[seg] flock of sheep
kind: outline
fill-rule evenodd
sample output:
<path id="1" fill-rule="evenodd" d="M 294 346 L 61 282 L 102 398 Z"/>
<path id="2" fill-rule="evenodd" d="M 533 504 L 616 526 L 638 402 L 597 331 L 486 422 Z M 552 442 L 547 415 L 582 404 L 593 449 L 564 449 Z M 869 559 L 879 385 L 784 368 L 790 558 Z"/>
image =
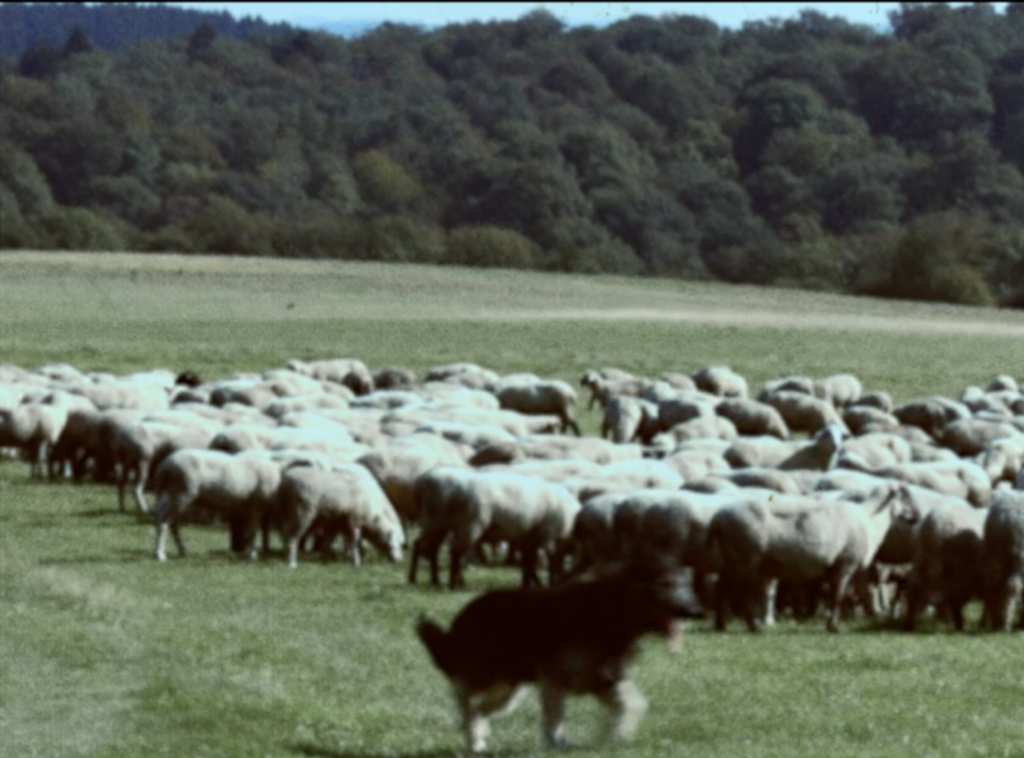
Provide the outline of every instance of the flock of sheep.
<path id="1" fill-rule="evenodd" d="M 82 372 L 64 363 L 29 370 L 0 364 L 0 445 L 28 460 L 31 477 L 78 480 L 87 475 L 115 484 L 122 512 L 130 491 L 137 512 L 155 520 L 155 557 L 165 561 L 168 534 L 185 556 L 180 526 L 189 520 L 227 525 L 233 551 L 255 558 L 279 534 L 292 568 L 311 541 L 327 557 L 340 534 L 346 556 L 358 566 L 363 540 L 397 563 L 412 536 L 409 581 L 415 583 L 421 559 L 429 564 L 431 582 L 440 584 L 440 551 L 448 545 L 449 585 L 459 587 L 470 564 L 501 553 L 520 567 L 523 585 L 551 582 L 636 553 L 668 555 L 692 571 L 697 589 L 720 630 L 734 611 L 754 630 L 773 619 L 776 608 L 809 615 L 823 598 L 831 632 L 852 602 L 869 614 L 902 607 L 908 628 L 927 605 L 962 629 L 964 604 L 982 598 L 986 625 L 1010 631 L 1018 601 L 1024 618 L 1024 396 L 1013 377 L 998 376 L 987 387 L 967 387 L 958 400 L 937 396 L 896 405 L 885 391 L 865 392 L 857 378 L 847 373 L 820 379 L 792 376 L 767 383 L 755 398 L 743 377 L 723 366 L 649 379 L 611 368 L 587 371 L 581 379 L 590 407 L 603 406 L 601 438 L 581 436 L 574 414 L 578 392 L 568 383 L 523 373 L 502 376 L 472 363 L 432 367 L 421 380 L 404 368 L 369 369 L 357 359 L 290 361 L 285 367 L 205 382 L 191 372 L 150 371 L 123 376 Z"/>

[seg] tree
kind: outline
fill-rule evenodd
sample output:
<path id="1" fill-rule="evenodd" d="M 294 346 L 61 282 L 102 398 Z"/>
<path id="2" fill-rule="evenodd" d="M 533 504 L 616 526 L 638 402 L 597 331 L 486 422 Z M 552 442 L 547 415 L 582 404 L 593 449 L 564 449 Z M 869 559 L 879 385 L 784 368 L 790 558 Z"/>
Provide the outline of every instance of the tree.
<path id="1" fill-rule="evenodd" d="M 82 26 L 76 25 L 67 39 L 63 51 L 63 57 L 66 58 L 76 54 L 92 52 L 94 48 L 91 40 Z"/>

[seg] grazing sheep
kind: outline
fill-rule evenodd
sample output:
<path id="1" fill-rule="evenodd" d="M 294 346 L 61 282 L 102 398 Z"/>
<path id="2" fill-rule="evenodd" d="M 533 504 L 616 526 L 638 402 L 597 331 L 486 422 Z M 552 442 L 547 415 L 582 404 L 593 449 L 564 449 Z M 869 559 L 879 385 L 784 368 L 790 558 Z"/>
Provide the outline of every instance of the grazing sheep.
<path id="1" fill-rule="evenodd" d="M 892 412 L 894 406 L 892 398 L 888 392 L 882 391 L 871 391 L 860 395 L 857 399 L 850 403 L 850 407 L 872 407 L 888 414 Z"/>
<path id="2" fill-rule="evenodd" d="M 234 455 L 212 450 L 183 449 L 172 453 L 157 468 L 155 478 L 157 501 L 155 512 L 156 541 L 155 554 L 158 561 L 166 561 L 166 542 L 168 530 L 173 535 L 180 557 L 187 554 L 179 532 L 179 520 L 197 500 L 227 518 L 233 529 L 242 536 L 237 547 L 252 559 L 256 557 L 255 536 L 256 527 L 275 505 L 280 478 L 280 466 L 264 451 L 251 451 Z"/>
<path id="3" fill-rule="evenodd" d="M 1005 481 L 1012 484 L 1020 471 L 1024 470 L 1024 435 L 1017 435 L 999 439 L 988 443 L 978 461 L 988 475 L 993 487 L 1000 481 Z"/>
<path id="4" fill-rule="evenodd" d="M 57 440 L 49 450 L 49 469 L 51 478 L 68 469 L 74 481 L 80 481 L 84 475 L 87 463 L 96 455 L 99 442 L 98 433 L 103 416 L 103 412 L 93 409 L 78 409 L 69 411 L 66 421 Z"/>
<path id="5" fill-rule="evenodd" d="M 761 397 L 761 400 L 777 410 L 791 431 L 805 431 L 812 435 L 831 425 L 837 426 L 845 433 L 850 432 L 832 404 L 813 396 L 798 392 L 781 391 Z"/>
<path id="6" fill-rule="evenodd" d="M 845 408 L 842 414 L 842 418 L 853 435 L 860 435 L 869 433 L 869 426 L 871 431 L 880 431 L 893 427 L 899 426 L 899 421 L 892 414 L 867 405 L 850 405 Z"/>
<path id="7" fill-rule="evenodd" d="M 502 408 L 529 415 L 550 414 L 558 416 L 561 422 L 561 433 L 571 428 L 578 437 L 582 434 L 574 417 L 572 408 L 577 399 L 576 391 L 567 383 L 557 380 L 548 380 L 529 384 L 509 384 L 498 388 L 496 395 Z"/>
<path id="8" fill-rule="evenodd" d="M 1010 375 L 1003 374 L 997 376 L 990 381 L 985 390 L 987 392 L 993 392 L 1004 391 L 1019 392 L 1021 388 L 1016 380 Z"/>
<path id="9" fill-rule="evenodd" d="M 886 467 L 910 462 L 912 458 L 911 446 L 905 439 L 895 434 L 873 433 L 845 440 L 837 463 L 838 467 L 870 472 Z"/>
<path id="10" fill-rule="evenodd" d="M 989 478 L 983 469 L 973 462 L 959 460 L 958 461 L 927 463 L 909 463 L 886 467 L 875 472 L 879 476 L 896 479 L 931 489 L 944 494 L 965 499 L 976 507 L 981 508 L 988 506 L 992 490 Z"/>
<path id="11" fill-rule="evenodd" d="M 1018 624 L 1024 628 L 1024 491 L 1003 491 L 995 494 L 984 525 L 984 553 L 987 565 L 985 616 L 995 630 L 1012 631 L 1014 606 L 1019 605 L 1021 614 Z"/>
<path id="12" fill-rule="evenodd" d="M 715 416 L 715 409 L 718 399 L 703 393 L 695 393 L 687 395 L 677 395 L 658 403 L 658 409 L 659 429 L 667 430 L 675 426 L 698 418 Z"/>
<path id="13" fill-rule="evenodd" d="M 1020 436 L 1020 432 L 1011 424 L 1005 423 L 996 423 L 985 421 L 975 418 L 969 418 L 950 422 L 944 426 L 939 439 L 941 444 L 962 457 L 978 455 L 983 452 L 988 443 L 1001 438 Z"/>
<path id="14" fill-rule="evenodd" d="M 832 605 L 827 622 L 829 632 L 838 631 L 839 612 L 848 584 L 855 574 L 868 569 L 893 520 L 901 514 L 899 507 L 902 502 L 910 509 L 909 498 L 905 491 L 894 485 L 877 489 L 868 502 L 858 504 L 845 501 L 809 497 L 773 496 L 748 499 L 722 508 L 712 516 L 707 540 L 721 551 L 722 564 L 717 601 L 716 629 L 724 630 L 726 605 L 730 595 L 740 602 L 749 630 L 756 631 L 752 600 L 765 594 L 766 583 L 773 578 L 790 582 L 829 581 Z"/>
<path id="15" fill-rule="evenodd" d="M 499 377 L 497 373 L 473 363 L 464 362 L 429 367 L 424 378 L 424 383 L 442 382 L 478 390 L 489 390 L 497 386 L 499 382 Z"/>
<path id="16" fill-rule="evenodd" d="M 540 583 L 537 574 L 537 551 L 544 550 L 548 556 L 551 583 L 557 580 L 562 556 L 567 552 L 574 520 L 580 507 L 578 501 L 562 486 L 531 477 L 502 471 L 481 471 L 469 469 L 466 473 L 450 477 L 438 494 L 442 501 L 421 509 L 419 521 L 421 532 L 414 549 L 414 556 L 433 556 L 450 534 L 450 587 L 455 588 L 463 585 L 463 563 L 481 539 L 504 540 L 520 551 L 522 562 L 522 582 L 524 586 Z"/>
<path id="17" fill-rule="evenodd" d="M 772 436 L 760 436 L 737 439 L 721 456 L 734 468 L 770 468 L 777 467 L 804 447 L 806 443 L 794 441 L 784 441 Z"/>
<path id="18" fill-rule="evenodd" d="M 659 428 L 658 406 L 640 398 L 623 395 L 618 395 L 608 399 L 605 407 L 600 436 L 607 439 L 610 433 L 613 443 L 628 443 L 638 439 L 648 444 Z"/>
<path id="19" fill-rule="evenodd" d="M 437 466 L 464 466 L 463 459 L 455 445 L 444 439 L 434 435 L 416 434 L 409 437 L 395 438 L 387 445 L 371 451 L 359 458 L 358 462 L 368 470 L 380 485 L 405 526 L 418 520 L 418 506 L 414 491 L 417 478 L 422 474 Z"/>
<path id="20" fill-rule="evenodd" d="M 187 448 L 206 448 L 214 435 L 212 430 L 199 423 L 187 426 L 143 420 L 121 430 L 115 441 L 113 450 L 115 463 L 120 467 L 117 485 L 119 511 L 125 512 L 125 490 L 130 480 L 134 479 L 133 494 L 137 508 L 137 513 L 142 514 L 150 512 L 143 493 L 153 470 L 172 452 Z"/>
<path id="21" fill-rule="evenodd" d="M 10 408 L 0 408 L 0 447 L 8 446 L 18 448 L 30 462 L 30 478 L 43 478 L 46 471 L 49 450 L 58 440 L 67 418 L 68 408 L 40 403 L 24 403 Z"/>
<path id="22" fill-rule="evenodd" d="M 815 381 L 811 377 L 794 375 L 773 380 L 766 382 L 759 396 L 761 402 L 767 396 L 782 391 L 791 391 L 811 395 L 815 395 Z"/>
<path id="23" fill-rule="evenodd" d="M 289 566 L 295 568 L 298 564 L 298 547 L 303 535 L 315 525 L 319 529 L 325 558 L 335 535 L 342 533 L 346 552 L 355 567 L 361 565 L 360 542 L 364 537 L 392 562 L 401 562 L 405 537 L 398 515 L 378 483 L 365 468 L 357 464 L 347 464 L 324 470 L 302 465 L 289 467 L 282 475 L 274 514 L 287 548 Z"/>
<path id="24" fill-rule="evenodd" d="M 895 408 L 892 413 L 899 421 L 901 425 L 916 427 L 921 429 L 934 439 L 940 439 L 943 429 L 948 421 L 945 409 L 935 398 L 911 401 Z"/>
<path id="25" fill-rule="evenodd" d="M 667 384 L 676 390 L 687 392 L 693 392 L 697 390 L 696 382 L 688 375 L 678 372 L 667 371 L 660 374 L 659 381 Z"/>
<path id="26" fill-rule="evenodd" d="M 598 370 L 587 370 L 580 379 L 580 385 L 590 390 L 591 394 L 587 406 L 588 410 L 593 408 L 595 403 L 599 403 L 603 406 L 611 396 L 624 395 L 639 396 L 649 383 L 649 380 L 638 377 L 619 369 L 611 368 L 606 368 Z"/>
<path id="27" fill-rule="evenodd" d="M 755 400 L 744 398 L 735 398 L 721 401 L 714 409 L 717 414 L 732 421 L 740 435 L 771 435 L 783 440 L 789 439 L 790 431 L 780 413 L 772 406 Z"/>
<path id="28" fill-rule="evenodd" d="M 517 444 L 527 458 L 546 460 L 562 460 L 572 458 L 584 459 L 602 465 L 621 460 L 636 459 L 642 457 L 642 450 L 638 444 L 618 444 L 593 437 L 574 437 L 562 435 L 532 435 L 520 437 Z"/>
<path id="29" fill-rule="evenodd" d="M 938 593 L 949 611 L 956 629 L 963 630 L 963 607 L 973 597 L 983 595 L 984 570 L 983 537 L 987 512 L 963 504 L 935 508 L 924 516 L 915 530 L 913 567 L 908 578 L 906 628 L 913 631 L 919 611 Z"/>
<path id="30" fill-rule="evenodd" d="M 310 377 L 322 382 L 330 382 L 346 386 L 357 395 L 363 395 L 373 391 L 374 387 L 372 374 L 363 362 L 356 359 L 340 358 L 306 362 L 298 360 L 291 360 L 286 364 L 286 368 L 297 373 Z"/>
<path id="31" fill-rule="evenodd" d="M 386 367 L 374 371 L 372 374 L 373 383 L 376 390 L 384 390 L 407 389 L 411 388 L 417 381 L 416 374 L 410 369 L 399 367 Z"/>
<path id="32" fill-rule="evenodd" d="M 838 409 L 844 409 L 859 398 L 863 390 L 862 384 L 856 376 L 848 373 L 839 373 L 817 381 L 814 385 L 814 394 L 818 397 L 829 402 Z"/>
<path id="33" fill-rule="evenodd" d="M 675 443 L 690 440 L 719 439 L 725 441 L 731 441 L 737 439 L 739 434 L 733 422 L 723 416 L 712 415 L 698 417 L 682 423 L 675 424 L 664 434 Z"/>
<path id="34" fill-rule="evenodd" d="M 697 371 L 691 376 L 699 389 L 719 397 L 737 397 L 744 398 L 749 395 L 747 380 L 727 366 L 712 366 Z"/>
<path id="35" fill-rule="evenodd" d="M 783 470 L 805 470 L 828 471 L 836 467 L 843 441 L 843 429 L 837 425 L 829 425 L 818 432 L 809 444 L 801 448 L 780 463 L 778 467 Z"/>

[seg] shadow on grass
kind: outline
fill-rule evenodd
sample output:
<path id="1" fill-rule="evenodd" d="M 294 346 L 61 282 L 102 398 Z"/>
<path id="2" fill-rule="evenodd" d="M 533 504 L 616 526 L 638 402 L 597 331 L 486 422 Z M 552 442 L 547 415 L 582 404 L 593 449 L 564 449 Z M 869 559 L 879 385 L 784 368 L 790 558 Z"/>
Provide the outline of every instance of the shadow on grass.
<path id="1" fill-rule="evenodd" d="M 135 563 L 144 560 L 154 561 L 152 550 L 138 549 L 122 549 L 102 554 L 76 555 L 57 557 L 46 557 L 39 559 L 39 566 L 63 566 L 93 564 Z"/>
<path id="2" fill-rule="evenodd" d="M 307 743 L 290 746 L 296 754 L 313 758 L 450 758 L 461 755 L 463 751 L 456 748 L 425 750 L 417 750 L 406 752 L 389 752 L 374 753 L 324 747 Z"/>
<path id="3" fill-rule="evenodd" d="M 307 743 L 290 746 L 296 754 L 310 758 L 451 758 L 455 756 L 465 756 L 465 752 L 461 747 L 439 748 L 424 750 L 371 752 L 324 747 Z M 513 758 L 538 755 L 537 748 L 515 748 L 496 751 L 492 748 L 488 753 L 495 756 L 506 756 Z M 570 745 L 559 750 L 558 755 L 566 755 L 586 749 L 584 745 Z"/>

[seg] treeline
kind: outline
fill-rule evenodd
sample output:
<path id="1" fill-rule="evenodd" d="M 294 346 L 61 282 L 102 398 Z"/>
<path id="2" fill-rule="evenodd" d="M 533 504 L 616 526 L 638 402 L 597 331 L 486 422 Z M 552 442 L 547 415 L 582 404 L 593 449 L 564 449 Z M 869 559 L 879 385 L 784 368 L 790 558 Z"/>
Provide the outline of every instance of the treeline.
<path id="1" fill-rule="evenodd" d="M 1002 15 L 984 3 L 965 7 L 907 4 L 892 16 L 892 36 L 809 10 L 787 22 L 751 23 L 734 32 L 693 16 L 632 17 L 605 28 L 566 28 L 550 14 L 538 10 L 512 22 L 456 24 L 433 31 L 390 23 L 353 40 L 304 31 L 228 40 L 208 24 L 177 40 L 144 42 L 113 53 L 98 51 L 80 28 L 59 48 L 33 48 L 0 64 L 0 247 L 117 248 L 422 262 L 702 278 L 969 303 L 1024 304 L 1024 7 L 1010 3 Z"/>
<path id="2" fill-rule="evenodd" d="M 60 48 L 77 28 L 86 34 L 93 45 L 102 50 L 113 51 L 138 42 L 150 40 L 166 40 L 191 34 L 200 24 L 208 23 L 222 36 L 243 40 L 252 35 L 271 35 L 291 31 L 291 26 L 281 23 L 271 24 L 259 18 L 247 17 L 237 20 L 227 11 L 206 11 L 174 7 L 162 4 L 114 3 L 37 3 L 3 2 L 0 6 L 0 54 L 17 58 L 33 47 L 41 44 Z"/>

